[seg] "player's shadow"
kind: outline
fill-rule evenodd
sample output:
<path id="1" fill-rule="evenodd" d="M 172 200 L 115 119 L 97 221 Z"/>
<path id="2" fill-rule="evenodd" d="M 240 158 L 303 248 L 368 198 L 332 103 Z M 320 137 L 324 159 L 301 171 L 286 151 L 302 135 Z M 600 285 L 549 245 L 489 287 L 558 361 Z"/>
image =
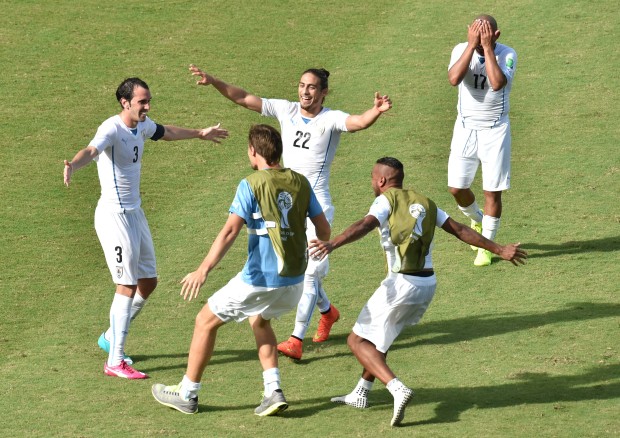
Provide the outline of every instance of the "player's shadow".
<path id="1" fill-rule="evenodd" d="M 553 404 L 553 408 L 559 410 L 564 408 L 566 403 L 620 398 L 620 363 L 594 367 L 582 374 L 564 376 L 550 375 L 546 373 L 524 373 L 513 376 L 514 383 L 472 387 L 464 386 L 426 389 L 422 388 L 414 388 L 415 396 L 408 409 L 402 427 L 426 424 L 446 423 L 459 421 L 461 414 L 472 408 L 481 409 L 488 409 L 537 404 Z M 293 418 L 314 416 L 327 409 L 354 409 L 347 406 L 331 403 L 329 397 L 300 400 L 297 404 L 293 404 L 286 415 Z M 369 395 L 370 410 L 385 410 L 386 421 L 390 420 L 393 410 L 393 398 L 385 388 L 378 391 L 371 391 Z M 425 419 L 416 418 L 416 405 L 430 404 L 437 404 L 434 417 Z M 339 393 L 331 396 L 343 395 Z"/>
<path id="2" fill-rule="evenodd" d="M 529 252 L 528 258 L 552 257 L 569 254 L 574 254 L 596 252 L 605 252 L 620 251 L 620 235 L 614 237 L 610 237 L 598 239 L 578 241 L 569 241 L 557 244 L 522 243 L 521 247 Z"/>
<path id="3" fill-rule="evenodd" d="M 390 351 L 412 347 L 418 345 L 448 344 L 521 331 L 558 323 L 620 316 L 620 304 L 616 303 L 568 303 L 564 308 L 542 313 L 518 314 L 501 314 L 481 315 L 445 320 L 432 321 L 427 323 L 423 322 L 417 326 L 407 328 L 391 347 Z"/>
<path id="4" fill-rule="evenodd" d="M 454 319 L 425 322 L 415 326 L 406 328 L 391 347 L 390 351 L 422 345 L 438 345 L 455 343 L 530 329 L 557 323 L 620 316 L 620 304 L 614 303 L 568 303 L 564 308 L 542 313 L 516 314 L 493 314 L 472 316 Z M 301 361 L 295 362 L 304 365 L 316 361 L 351 355 L 348 348 L 343 352 L 322 355 L 319 346 L 304 346 L 304 355 Z M 346 346 L 348 334 L 331 335 L 327 342 L 333 345 L 340 344 Z"/>
<path id="5" fill-rule="evenodd" d="M 407 409 L 405 420 L 400 427 L 457 422 L 463 413 L 471 409 L 494 409 L 522 405 L 545 404 L 553 404 L 553 409 L 559 410 L 564 409 L 566 403 L 615 399 L 620 398 L 620 363 L 594 367 L 582 374 L 554 376 L 544 373 L 523 373 L 511 377 L 515 382 L 498 385 L 468 387 L 464 386 L 426 389 L 422 388 L 415 388 L 415 397 Z M 279 416 L 282 420 L 315 416 L 329 409 L 354 409 L 344 405 L 332 403 L 330 397 L 343 394 L 339 393 L 323 397 L 307 398 L 299 400 L 289 399 L 290 408 Z M 385 412 L 386 423 L 391 418 L 393 410 L 393 399 L 386 389 L 370 391 L 369 402 L 371 411 L 381 410 Z M 212 404 L 208 402 L 199 406 L 199 413 L 206 414 L 216 411 L 252 411 L 258 404 L 246 403 L 228 406 Z M 424 419 L 416 418 L 416 405 L 436 404 L 433 417 Z M 360 409 L 360 416 L 365 413 Z"/>
<path id="6" fill-rule="evenodd" d="M 434 418 L 410 421 L 408 425 L 442 423 L 459 421 L 461 414 L 470 409 L 490 409 L 522 405 L 543 404 L 554 404 L 553 408 L 559 410 L 565 408 L 565 403 L 599 400 L 616 399 L 620 397 L 620 363 L 594 367 L 582 374 L 574 375 L 550 375 L 546 373 L 523 373 L 513 377 L 516 382 L 499 385 L 468 387 L 454 387 L 427 389 L 420 388 L 416 393 L 414 404 L 438 403 Z M 390 408 L 392 401 L 391 395 L 385 391 Z"/>
<path id="7" fill-rule="evenodd" d="M 256 349 L 218 349 L 217 345 L 209 362 L 209 366 L 221 365 L 225 365 L 229 363 L 233 363 L 249 361 L 253 362 L 258 360 Z M 139 368 L 145 372 L 150 373 L 155 371 L 159 371 L 180 369 L 185 370 L 187 363 L 188 351 L 170 354 L 158 354 L 139 356 L 141 355 L 133 355 L 132 358 L 135 362 L 148 362 L 149 359 L 174 358 L 180 359 L 176 364 L 164 366 L 157 366 L 150 368 L 145 367 Z"/>
<path id="8" fill-rule="evenodd" d="M 586 303 L 570 303 L 564 308 L 542 313 L 518 314 L 500 314 L 482 315 L 446 320 L 433 321 L 405 329 L 390 349 L 391 351 L 423 345 L 438 345 L 455 343 L 531 329 L 556 323 L 620 316 L 620 303 Z M 318 344 L 310 342 L 304 343 L 304 355 L 300 361 L 293 361 L 299 365 L 306 365 L 315 361 L 352 356 L 345 344 L 348 334 L 333 334 L 327 342 Z M 256 349 L 220 349 L 216 348 L 208 366 L 222 365 L 241 362 L 252 362 L 257 360 Z M 151 358 L 176 358 L 183 359 L 174 365 L 158 366 L 143 371 L 148 372 L 179 369 L 185 369 L 188 351 L 169 354 L 156 354 L 149 356 L 134 356 L 134 360 L 144 362 Z M 285 356 L 280 355 L 280 360 L 287 360 Z M 332 352 L 336 346 L 338 351 Z M 326 349 L 331 350 L 324 353 Z"/>

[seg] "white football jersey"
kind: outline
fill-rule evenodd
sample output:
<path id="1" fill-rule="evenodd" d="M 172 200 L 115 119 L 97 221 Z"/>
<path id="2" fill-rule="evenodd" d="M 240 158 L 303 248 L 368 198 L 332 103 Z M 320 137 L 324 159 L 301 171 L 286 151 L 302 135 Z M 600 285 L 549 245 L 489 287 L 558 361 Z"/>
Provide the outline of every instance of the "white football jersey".
<path id="1" fill-rule="evenodd" d="M 340 139 L 340 134 L 347 131 L 346 122 L 349 115 L 345 112 L 324 108 L 315 118 L 308 118 L 302 117 L 300 103 L 277 99 L 262 99 L 262 115 L 277 118 L 280 124 L 283 144 L 283 165 L 304 175 L 309 181 L 319 202 L 324 209 L 331 204 L 331 197 L 329 191 L 329 180 L 331 167 Z"/>
<path id="2" fill-rule="evenodd" d="M 487 79 L 485 58 L 475 51 L 472 57 L 468 71 L 462 81 L 458 86 L 458 101 L 457 105 L 458 115 L 464 126 L 469 129 L 478 129 L 491 128 L 499 124 L 508 122 L 508 113 L 510 108 L 509 97 L 517 62 L 516 52 L 512 48 L 496 42 L 495 51 L 497 63 L 507 79 L 506 87 L 494 92 Z M 453 49 L 448 70 L 457 62 L 467 47 L 467 43 L 460 43 Z"/>
<path id="3" fill-rule="evenodd" d="M 144 122 L 139 122 L 134 134 L 131 129 L 126 126 L 118 114 L 103 122 L 99 127 L 90 145 L 97 148 L 99 155 L 95 158 L 101 187 L 101 196 L 99 200 L 99 205 L 105 206 L 117 212 L 139 208 L 141 204 L 140 190 L 141 160 L 143 154 L 145 140 L 152 137 L 156 133 L 157 126 L 148 116 Z"/>

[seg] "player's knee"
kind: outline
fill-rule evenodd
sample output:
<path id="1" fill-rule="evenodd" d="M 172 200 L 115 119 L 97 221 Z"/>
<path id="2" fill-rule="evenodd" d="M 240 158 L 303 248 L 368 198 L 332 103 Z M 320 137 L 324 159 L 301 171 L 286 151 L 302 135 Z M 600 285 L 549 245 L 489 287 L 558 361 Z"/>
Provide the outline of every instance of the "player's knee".
<path id="1" fill-rule="evenodd" d="M 347 344 L 350 350 L 354 353 L 355 353 L 359 345 L 362 338 L 352 332 L 353 333 L 350 333 L 347 339 Z"/>
<path id="2" fill-rule="evenodd" d="M 158 284 L 158 280 L 156 276 L 152 278 L 143 278 L 138 280 L 138 290 L 140 294 L 143 298 L 147 299 L 150 295 L 156 288 Z"/>
<path id="3" fill-rule="evenodd" d="M 221 321 L 210 309 L 207 304 L 198 314 L 195 319 L 195 330 L 201 332 L 210 331 L 217 328 L 221 325 Z"/>
<path id="4" fill-rule="evenodd" d="M 458 197 L 463 190 L 463 189 L 451 187 L 448 187 L 448 190 L 450 194 L 454 197 Z"/>

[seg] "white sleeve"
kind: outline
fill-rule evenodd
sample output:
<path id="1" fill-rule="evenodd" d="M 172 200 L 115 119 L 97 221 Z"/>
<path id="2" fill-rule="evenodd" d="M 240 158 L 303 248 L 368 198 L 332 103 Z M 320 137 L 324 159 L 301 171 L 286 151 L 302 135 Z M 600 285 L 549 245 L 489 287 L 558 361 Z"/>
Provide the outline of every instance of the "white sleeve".
<path id="1" fill-rule="evenodd" d="M 516 70 L 517 64 L 517 56 L 515 50 L 509 49 L 503 53 L 501 57 L 498 61 L 500 68 L 506 77 L 508 82 L 512 82 Z"/>
<path id="2" fill-rule="evenodd" d="M 437 208 L 436 227 L 442 227 L 445 222 L 449 217 L 449 216 L 446 212 L 439 208 Z"/>
<path id="3" fill-rule="evenodd" d="M 451 56 L 450 62 L 448 68 L 448 70 L 459 60 L 463 53 L 467 45 L 467 43 L 460 43 L 455 46 L 452 51 Z"/>
<path id="4" fill-rule="evenodd" d="M 89 144 L 90 146 L 94 146 L 98 151 L 100 155 L 104 150 L 113 145 L 116 132 L 114 124 L 108 119 L 101 124 L 98 129 L 94 137 Z"/>
<path id="5" fill-rule="evenodd" d="M 157 127 L 156 123 L 147 116 L 144 122 L 140 122 L 144 124 L 144 128 L 143 128 L 146 134 L 146 138 L 150 139 L 155 133 L 157 128 Z"/>
<path id="6" fill-rule="evenodd" d="M 289 113 L 291 110 L 291 102 L 281 99 L 270 99 L 262 98 L 262 110 L 261 114 L 264 116 L 278 118 L 279 120 L 281 115 Z"/>
<path id="7" fill-rule="evenodd" d="M 379 195 L 375 200 L 371 206 L 367 215 L 371 215 L 377 218 L 380 224 L 380 227 L 383 227 L 384 223 L 388 219 L 391 209 L 390 203 L 384 195 Z"/>
<path id="8" fill-rule="evenodd" d="M 342 132 L 348 132 L 346 125 L 346 121 L 351 114 L 338 110 L 330 110 L 330 115 L 333 120 L 333 126 L 338 130 Z"/>

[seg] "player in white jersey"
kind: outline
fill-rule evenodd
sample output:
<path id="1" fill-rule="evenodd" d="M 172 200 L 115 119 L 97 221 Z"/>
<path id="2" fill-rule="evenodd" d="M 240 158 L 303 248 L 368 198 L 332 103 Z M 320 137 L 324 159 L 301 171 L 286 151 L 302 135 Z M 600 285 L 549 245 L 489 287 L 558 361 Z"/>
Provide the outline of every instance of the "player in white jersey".
<path id="1" fill-rule="evenodd" d="M 329 180 L 332 162 L 339 144 L 341 132 L 354 132 L 368 128 L 385 112 L 391 108 L 392 104 L 388 96 L 375 93 L 373 106 L 360 115 L 354 115 L 324 107 L 324 101 L 328 91 L 328 82 L 329 72 L 323 69 L 308 69 L 301 76 L 298 86 L 298 102 L 292 102 L 287 100 L 259 98 L 240 88 L 224 82 L 191 64 L 190 69 L 192 74 L 200 77 L 199 85 L 212 85 L 225 97 L 237 104 L 266 116 L 277 118 L 281 128 L 284 148 L 283 157 L 284 165 L 302 174 L 308 178 L 328 220 L 332 224 L 334 215 L 334 211 L 329 190 Z M 332 325 L 339 319 L 339 312 L 330 302 L 323 287 L 323 280 L 328 271 L 328 259 L 320 261 L 309 261 L 304 282 L 304 292 L 297 309 L 295 328 L 290 338 L 278 345 L 278 350 L 285 355 L 294 359 L 300 359 L 303 351 L 303 341 L 316 305 L 321 314 L 317 331 L 313 338 L 313 342 L 324 342 L 328 338 Z M 307 236 L 309 240 L 317 237 L 312 224 L 308 222 Z"/>
<path id="2" fill-rule="evenodd" d="M 141 206 L 140 187 L 141 163 L 146 139 L 170 141 L 195 138 L 217 142 L 228 136 L 228 131 L 218 125 L 204 129 L 189 129 L 168 125 L 155 124 L 147 115 L 150 108 L 151 96 L 147 83 L 137 78 L 128 78 L 119 85 L 115 95 L 122 108 L 120 114 L 111 117 L 101 124 L 89 146 L 79 151 L 71 161 L 64 160 L 64 183 L 68 188 L 73 172 L 96 160 L 101 188 L 101 195 L 95 213 L 95 228 L 103 249 L 116 289 L 110 312 L 110 328 L 99 337 L 98 344 L 109 355 L 104 367 L 104 374 L 131 379 L 142 379 L 148 376 L 134 369 L 130 358 L 124 355 L 124 346 L 130 323 L 136 317 L 157 285 L 156 261 L 150 230 Z"/>
<path id="3" fill-rule="evenodd" d="M 332 402 L 345 404 L 357 408 L 368 408 L 368 394 L 376 377 L 385 385 L 395 400 L 391 425 L 396 427 L 403 421 L 405 408 L 413 396 L 413 391 L 401 382 L 387 364 L 386 359 L 388 350 L 404 328 L 418 323 L 432 301 L 436 287 L 436 277 L 434 273 L 431 254 L 435 228 L 441 228 L 464 242 L 485 248 L 516 265 L 524 263 L 527 255 L 517 244 L 503 246 L 493 242 L 452 219 L 427 198 L 410 190 L 403 190 L 404 168 L 400 161 L 390 156 L 378 159 L 371 173 L 373 191 L 376 197 L 367 215 L 328 242 L 315 240 L 310 243 L 310 256 L 323 258 L 337 248 L 362 238 L 376 228 L 380 228 L 380 242 L 385 251 L 389 269 L 387 276 L 362 310 L 347 340 L 349 348 L 363 367 L 361 379 L 349 395 L 331 398 Z"/>
<path id="4" fill-rule="evenodd" d="M 448 70 L 448 77 L 451 85 L 458 86 L 458 115 L 455 122 L 448 168 L 448 186 L 460 209 L 471 221 L 471 226 L 490 240 L 494 239 L 499 228 L 502 211 L 502 192 L 510 187 L 510 169 L 511 135 L 508 113 L 510 108 L 509 97 L 516 68 L 517 56 L 512 48 L 496 42 L 500 35 L 495 18 L 488 15 L 479 15 L 468 28 L 468 41 L 457 45 L 453 50 Z M 480 164 L 482 168 L 482 176 L 485 201 L 482 212 L 470 187 Z M 491 265 L 491 252 L 471 246 L 478 252 L 474 263 L 477 267 Z"/>

